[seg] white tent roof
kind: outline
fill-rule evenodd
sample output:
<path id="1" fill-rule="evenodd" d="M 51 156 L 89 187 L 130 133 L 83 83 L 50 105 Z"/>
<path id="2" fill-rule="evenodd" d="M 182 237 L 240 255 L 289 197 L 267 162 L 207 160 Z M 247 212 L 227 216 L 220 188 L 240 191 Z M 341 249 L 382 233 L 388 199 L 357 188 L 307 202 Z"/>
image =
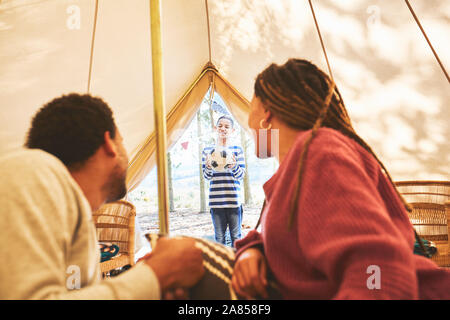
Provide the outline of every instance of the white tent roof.
<path id="1" fill-rule="evenodd" d="M 117 124 L 124 137 L 126 149 L 132 156 L 154 130 L 149 10 L 149 0 L 117 0 L 99 1 L 94 42 L 95 1 L 89 0 L 2 0 L 0 7 L 0 151 L 22 145 L 32 116 L 44 103 L 63 94 L 73 92 L 87 92 L 91 52 L 93 48 L 90 92 L 105 99 L 114 111 Z M 373 147 L 396 179 L 448 179 L 450 157 L 449 136 L 450 113 L 447 103 L 450 97 L 448 84 L 404 2 L 372 0 L 336 1 L 313 1 L 335 79 L 359 133 Z M 308 2 L 295 0 L 278 1 L 274 0 L 208 0 L 209 24 L 204 0 L 162 0 L 162 30 L 166 112 L 171 111 L 208 62 L 211 48 L 211 61 L 221 75 L 247 100 L 251 100 L 255 76 L 271 62 L 283 63 L 290 57 L 308 58 L 327 71 Z M 445 66 L 450 65 L 449 23 L 450 5 L 449 1 L 413 0 L 412 4 Z M 208 40 L 208 26 L 210 33 L 210 47 Z"/>

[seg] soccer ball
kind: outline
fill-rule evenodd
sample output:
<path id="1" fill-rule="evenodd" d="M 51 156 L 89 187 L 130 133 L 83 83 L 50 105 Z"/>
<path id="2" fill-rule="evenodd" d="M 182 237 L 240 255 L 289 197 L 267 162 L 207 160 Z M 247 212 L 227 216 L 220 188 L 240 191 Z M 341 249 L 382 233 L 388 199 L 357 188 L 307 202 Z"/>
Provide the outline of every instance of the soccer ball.
<path id="1" fill-rule="evenodd" d="M 215 171 L 220 171 L 218 172 L 224 171 L 228 167 L 226 166 L 232 162 L 232 152 L 229 151 L 225 148 L 217 147 L 213 149 L 212 149 L 210 153 L 211 165 Z"/>

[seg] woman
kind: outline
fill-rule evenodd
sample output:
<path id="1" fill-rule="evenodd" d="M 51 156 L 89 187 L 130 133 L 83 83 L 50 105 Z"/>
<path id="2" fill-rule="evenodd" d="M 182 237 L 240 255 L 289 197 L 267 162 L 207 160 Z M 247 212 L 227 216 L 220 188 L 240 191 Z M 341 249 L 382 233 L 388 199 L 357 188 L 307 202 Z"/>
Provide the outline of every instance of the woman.
<path id="1" fill-rule="evenodd" d="M 266 154 L 277 157 L 280 165 L 277 171 L 264 185 L 266 200 L 261 215 L 261 233 L 254 230 L 235 244 L 238 249 L 232 284 L 238 294 L 245 298 L 266 297 L 267 269 L 272 272 L 285 299 L 387 299 L 450 298 L 450 273 L 440 268 L 429 259 L 413 254 L 414 231 L 407 214 L 408 206 L 396 189 L 386 169 L 370 148 L 354 131 L 339 91 L 329 77 L 309 61 L 291 59 L 281 66 L 273 64 L 257 76 L 248 123 L 255 132 L 262 130 L 265 134 L 256 134 L 257 155 Z M 274 150 L 271 138 L 275 139 L 279 135 L 278 152 Z M 260 138 L 267 135 L 266 145 L 261 146 Z"/>

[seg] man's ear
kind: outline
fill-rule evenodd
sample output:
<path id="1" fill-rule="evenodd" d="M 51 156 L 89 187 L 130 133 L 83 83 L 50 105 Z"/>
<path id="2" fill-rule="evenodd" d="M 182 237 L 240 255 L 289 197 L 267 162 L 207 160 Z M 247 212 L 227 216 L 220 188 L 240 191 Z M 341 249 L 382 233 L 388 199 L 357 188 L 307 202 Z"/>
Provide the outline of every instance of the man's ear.
<path id="1" fill-rule="evenodd" d="M 117 152 L 116 144 L 115 144 L 113 139 L 111 138 L 109 130 L 104 133 L 104 143 L 102 147 L 103 147 L 106 153 L 107 154 L 113 157 L 117 156 L 118 153 Z"/>

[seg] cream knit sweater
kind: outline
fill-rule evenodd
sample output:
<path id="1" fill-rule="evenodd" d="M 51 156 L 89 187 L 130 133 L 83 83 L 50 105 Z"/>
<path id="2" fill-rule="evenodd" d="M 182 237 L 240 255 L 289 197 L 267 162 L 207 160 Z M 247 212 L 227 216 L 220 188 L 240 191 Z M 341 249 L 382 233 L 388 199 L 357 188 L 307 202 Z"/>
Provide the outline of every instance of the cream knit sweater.
<path id="1" fill-rule="evenodd" d="M 26 150 L 22 149 L 0 156 L 0 299 L 160 299 L 160 289 L 158 280 L 150 267 L 142 262 L 120 275 L 109 280 L 101 280 L 99 267 L 100 255 L 89 203 L 63 163 L 53 156 L 40 150 Z"/>

